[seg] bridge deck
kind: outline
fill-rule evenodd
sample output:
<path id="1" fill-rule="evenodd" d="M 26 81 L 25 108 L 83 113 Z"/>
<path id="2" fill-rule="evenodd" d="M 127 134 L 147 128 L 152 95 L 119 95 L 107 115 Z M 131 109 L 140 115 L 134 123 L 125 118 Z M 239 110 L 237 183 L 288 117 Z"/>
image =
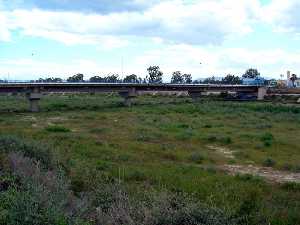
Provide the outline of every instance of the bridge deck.
<path id="1" fill-rule="evenodd" d="M 17 92 L 29 92 L 33 90 L 37 90 L 41 92 L 87 92 L 92 91 L 97 92 L 120 91 L 132 90 L 139 91 L 193 91 L 191 92 L 200 91 L 223 91 L 252 92 L 256 92 L 260 86 L 236 85 L 220 85 L 198 84 L 143 84 L 121 83 L 90 83 L 86 82 L 84 83 L 0 83 L 0 92 L 4 93 Z"/>

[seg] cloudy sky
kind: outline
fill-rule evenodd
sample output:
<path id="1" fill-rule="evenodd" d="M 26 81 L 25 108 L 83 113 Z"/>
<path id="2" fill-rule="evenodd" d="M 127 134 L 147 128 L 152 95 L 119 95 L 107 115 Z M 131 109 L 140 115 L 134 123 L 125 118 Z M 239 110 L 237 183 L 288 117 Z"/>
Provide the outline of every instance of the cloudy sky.
<path id="1" fill-rule="evenodd" d="M 249 67 L 257 68 L 264 76 L 278 78 L 289 69 L 300 75 L 300 0 L 294 0 L 115 0 L 0 0 L 0 79 L 35 79 L 40 77 L 57 76 L 65 78 L 75 73 L 84 73 L 86 78 L 95 75 L 105 75 L 109 73 L 117 73 L 123 75 L 134 73 L 145 77 L 147 67 L 151 65 L 159 65 L 164 73 L 166 81 L 170 78 L 172 71 L 180 70 L 186 73 L 190 73 L 196 78 L 211 76 L 222 76 L 228 73 L 240 75 Z"/>

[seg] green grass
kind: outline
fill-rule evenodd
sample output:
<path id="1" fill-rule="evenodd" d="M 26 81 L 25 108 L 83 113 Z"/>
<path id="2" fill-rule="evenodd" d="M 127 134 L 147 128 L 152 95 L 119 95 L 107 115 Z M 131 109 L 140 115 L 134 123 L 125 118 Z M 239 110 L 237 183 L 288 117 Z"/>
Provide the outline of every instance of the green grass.
<path id="1" fill-rule="evenodd" d="M 53 125 L 49 125 L 51 126 L 47 126 L 45 129 L 46 131 L 51 132 L 64 132 L 62 133 L 67 132 L 71 132 L 71 130 L 65 127 L 61 126 Z"/>
<path id="2" fill-rule="evenodd" d="M 256 177 L 248 176 L 230 176 L 215 168 L 230 163 L 245 165 L 250 163 L 259 166 L 266 165 L 279 170 L 287 170 L 287 164 L 292 171 L 300 167 L 300 107 L 279 104 L 250 102 L 242 102 L 202 101 L 194 103 L 188 98 L 142 96 L 136 99 L 133 108 L 122 107 L 122 99 L 115 95 L 83 95 L 45 96 L 41 102 L 42 113 L 26 113 L 27 103 L 21 96 L 1 97 L 0 106 L 1 117 L 0 124 L 0 136 L 8 135 L 23 139 L 30 142 L 35 141 L 53 153 L 58 158 L 71 182 L 71 187 L 76 193 L 89 191 L 96 188 L 102 180 L 120 180 L 128 189 L 130 194 L 135 195 L 136 190 L 166 189 L 174 193 L 187 193 L 213 207 L 217 207 L 233 215 L 248 215 L 250 220 L 246 224 L 276 224 L 289 225 L 300 224 L 300 194 L 298 186 L 293 184 L 282 185 L 268 183 Z M 228 159 L 222 152 L 211 150 L 210 145 L 228 149 L 233 152 L 235 159 Z"/>

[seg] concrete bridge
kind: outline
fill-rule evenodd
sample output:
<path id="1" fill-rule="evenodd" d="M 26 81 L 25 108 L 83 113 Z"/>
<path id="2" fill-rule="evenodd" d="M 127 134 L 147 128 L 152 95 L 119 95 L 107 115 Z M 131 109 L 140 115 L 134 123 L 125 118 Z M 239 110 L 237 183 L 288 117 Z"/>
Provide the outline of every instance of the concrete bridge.
<path id="1" fill-rule="evenodd" d="M 25 93 L 30 103 L 30 111 L 35 112 L 39 112 L 39 101 L 44 93 L 88 93 L 111 92 L 118 92 L 124 99 L 124 104 L 130 107 L 132 98 L 136 97 L 138 91 L 144 91 L 169 92 L 172 91 L 186 91 L 193 99 L 201 97 L 201 94 L 207 92 L 231 92 L 249 94 L 257 97 L 258 100 L 263 100 L 265 95 L 267 94 L 267 88 L 259 86 L 235 85 L 224 85 L 180 84 L 140 84 L 118 83 L 114 84 L 106 83 L 91 83 L 85 82 L 87 83 L 0 83 L 0 93 Z"/>

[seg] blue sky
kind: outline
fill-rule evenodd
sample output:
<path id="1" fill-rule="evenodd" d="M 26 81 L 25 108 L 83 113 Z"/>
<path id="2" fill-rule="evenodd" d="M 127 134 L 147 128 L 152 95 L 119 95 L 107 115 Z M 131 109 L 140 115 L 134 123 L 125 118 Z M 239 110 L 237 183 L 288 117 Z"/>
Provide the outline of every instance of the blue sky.
<path id="1" fill-rule="evenodd" d="M 288 70 L 300 75 L 300 6 L 300 2 L 296 0 L 155 0 L 49 0 L 0 0 L 0 79 L 16 79 L 21 80 L 52 76 L 65 78 L 76 73 L 84 73 L 86 78 L 95 75 L 105 76 L 109 73 L 116 73 L 122 76 L 134 73 L 144 77 L 146 73 L 146 68 L 151 65 L 159 65 L 164 73 L 165 80 L 170 79 L 172 72 L 178 70 L 192 74 L 194 79 L 209 76 L 223 76 L 229 73 L 240 75 L 249 67 L 257 68 L 264 76 L 278 78 Z"/>

